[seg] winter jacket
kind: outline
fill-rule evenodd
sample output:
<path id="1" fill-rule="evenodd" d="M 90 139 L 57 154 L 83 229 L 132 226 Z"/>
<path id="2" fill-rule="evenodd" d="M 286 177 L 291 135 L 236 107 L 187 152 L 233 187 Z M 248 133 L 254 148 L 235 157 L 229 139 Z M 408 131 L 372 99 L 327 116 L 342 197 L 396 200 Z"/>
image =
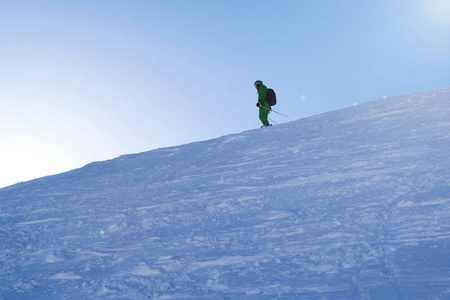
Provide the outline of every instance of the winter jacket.
<path id="1" fill-rule="evenodd" d="M 267 87 L 263 84 L 258 87 L 258 102 L 263 106 L 270 109 L 270 107 L 266 100 L 267 91 Z M 261 108 L 259 109 L 263 109 L 265 108 Z"/>

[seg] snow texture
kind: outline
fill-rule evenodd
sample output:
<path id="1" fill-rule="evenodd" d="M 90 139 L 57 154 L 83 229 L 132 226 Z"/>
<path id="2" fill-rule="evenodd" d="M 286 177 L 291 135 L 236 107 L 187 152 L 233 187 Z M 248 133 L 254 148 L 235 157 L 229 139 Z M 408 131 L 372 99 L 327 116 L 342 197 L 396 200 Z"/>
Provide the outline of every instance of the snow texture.
<path id="1" fill-rule="evenodd" d="M 376 100 L 347 108 L 275 126 L 190 144 L 124 156 L 108 161 L 92 163 L 82 168 L 0 189 L 0 299 L 411 299 L 450 299 L 450 88 Z"/>

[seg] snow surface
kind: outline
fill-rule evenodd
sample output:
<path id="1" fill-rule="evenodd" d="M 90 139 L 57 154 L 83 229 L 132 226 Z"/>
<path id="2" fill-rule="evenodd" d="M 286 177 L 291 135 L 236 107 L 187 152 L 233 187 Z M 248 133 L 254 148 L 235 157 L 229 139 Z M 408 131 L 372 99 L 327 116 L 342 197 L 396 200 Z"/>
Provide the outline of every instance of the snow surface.
<path id="1" fill-rule="evenodd" d="M 377 100 L 344 109 L 268 128 L 254 130 L 206 141 L 130 155 L 107 161 L 93 163 L 76 170 L 15 185 L 0 190 L 0 299 L 341 299 L 450 299 L 450 88 Z"/>

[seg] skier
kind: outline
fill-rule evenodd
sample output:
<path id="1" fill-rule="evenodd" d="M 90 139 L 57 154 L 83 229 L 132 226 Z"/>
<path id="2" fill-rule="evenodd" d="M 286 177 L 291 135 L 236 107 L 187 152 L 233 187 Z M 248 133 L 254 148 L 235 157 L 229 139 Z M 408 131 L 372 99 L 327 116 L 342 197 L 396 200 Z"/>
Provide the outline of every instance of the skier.
<path id="1" fill-rule="evenodd" d="M 267 92 L 267 88 L 263 83 L 261 80 L 256 80 L 254 84 L 255 88 L 257 89 L 258 97 L 258 101 L 256 105 L 259 109 L 259 118 L 261 121 L 263 125 L 261 128 L 263 127 L 272 126 L 272 124 L 269 124 L 268 119 L 268 115 L 271 109 L 269 104 L 267 103 L 266 98 Z"/>

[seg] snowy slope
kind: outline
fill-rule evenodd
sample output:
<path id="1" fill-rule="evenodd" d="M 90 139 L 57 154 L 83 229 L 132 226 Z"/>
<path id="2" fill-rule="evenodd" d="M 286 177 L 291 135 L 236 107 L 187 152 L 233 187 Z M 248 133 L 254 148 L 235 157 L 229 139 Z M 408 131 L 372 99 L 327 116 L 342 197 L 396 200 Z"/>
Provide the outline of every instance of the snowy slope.
<path id="1" fill-rule="evenodd" d="M 94 163 L 73 171 L 0 189 L 0 299 L 360 299 L 450 299 L 450 87 L 442 90 L 383 99 L 280 125 L 186 145 L 119 157 L 113 160 Z"/>

